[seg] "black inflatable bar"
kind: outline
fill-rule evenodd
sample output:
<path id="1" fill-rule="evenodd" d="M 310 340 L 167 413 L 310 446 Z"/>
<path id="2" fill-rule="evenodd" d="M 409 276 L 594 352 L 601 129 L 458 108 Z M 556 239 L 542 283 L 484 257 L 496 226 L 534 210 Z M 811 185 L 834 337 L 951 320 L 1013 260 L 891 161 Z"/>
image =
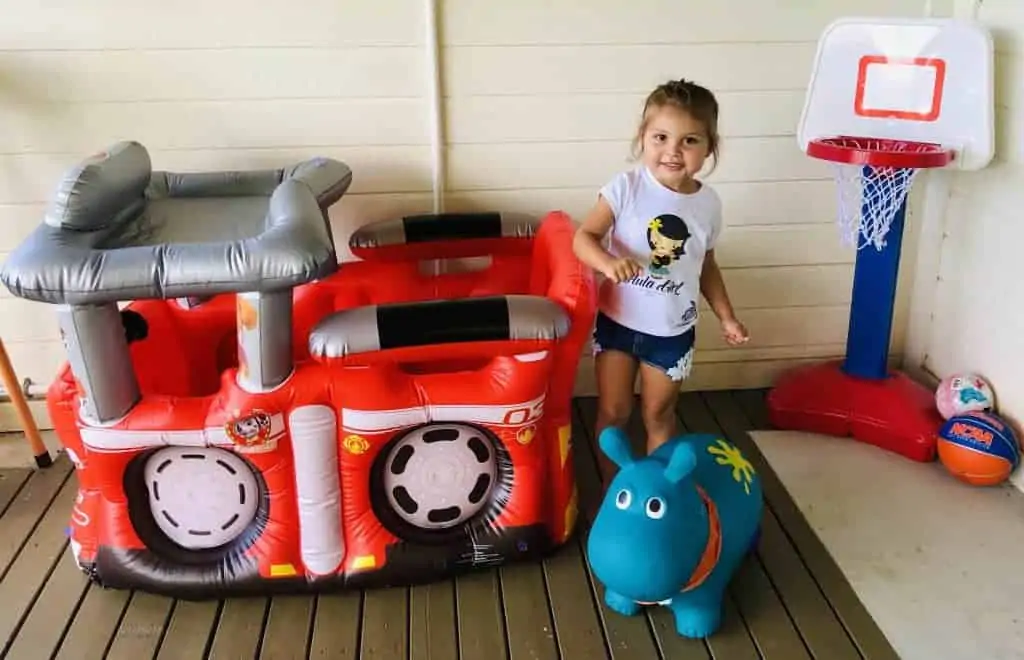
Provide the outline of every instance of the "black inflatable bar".
<path id="1" fill-rule="evenodd" d="M 512 243 L 534 239 L 540 226 L 540 220 L 527 214 L 500 212 L 476 212 L 472 213 L 442 213 L 413 215 L 373 222 L 359 228 L 350 236 L 349 245 L 352 253 L 364 259 L 389 261 L 406 259 L 455 258 L 502 251 L 523 252 L 524 246 Z"/>
<path id="2" fill-rule="evenodd" d="M 364 306 L 335 313 L 320 322 L 310 335 L 309 348 L 312 356 L 329 358 L 388 349 L 465 342 L 531 340 L 552 341 L 565 337 L 570 327 L 570 319 L 564 309 L 554 301 L 544 297 L 527 295 L 506 295 Z"/>
<path id="3" fill-rule="evenodd" d="M 401 219 L 406 243 L 421 243 L 446 240 L 500 238 L 503 236 L 501 214 L 496 212 L 482 212 L 478 213 L 454 213 L 426 214 L 407 216 Z"/>
<path id="4" fill-rule="evenodd" d="M 383 349 L 474 341 L 498 341 L 510 339 L 511 333 L 508 304 L 504 296 L 454 301 L 428 301 L 417 303 L 389 305 L 377 307 L 377 327 L 379 347 Z"/>

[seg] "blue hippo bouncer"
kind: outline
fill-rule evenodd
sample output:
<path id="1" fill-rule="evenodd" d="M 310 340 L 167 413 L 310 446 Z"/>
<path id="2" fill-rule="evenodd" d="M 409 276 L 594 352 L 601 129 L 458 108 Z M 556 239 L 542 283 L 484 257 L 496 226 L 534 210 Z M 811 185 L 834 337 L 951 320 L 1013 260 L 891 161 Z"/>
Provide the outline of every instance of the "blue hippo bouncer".
<path id="1" fill-rule="evenodd" d="M 588 541 L 588 560 L 595 577 L 605 586 L 605 603 L 613 610 L 629 617 L 638 613 L 642 605 L 664 605 L 672 610 L 678 634 L 697 639 L 711 635 L 720 625 L 724 593 L 733 574 L 757 542 L 763 506 L 760 478 L 738 448 L 718 436 L 707 434 L 683 434 L 672 439 L 649 456 L 638 459 L 632 455 L 628 439 L 621 429 L 609 427 L 600 434 L 600 448 L 621 468 L 610 485 L 593 524 Z"/>

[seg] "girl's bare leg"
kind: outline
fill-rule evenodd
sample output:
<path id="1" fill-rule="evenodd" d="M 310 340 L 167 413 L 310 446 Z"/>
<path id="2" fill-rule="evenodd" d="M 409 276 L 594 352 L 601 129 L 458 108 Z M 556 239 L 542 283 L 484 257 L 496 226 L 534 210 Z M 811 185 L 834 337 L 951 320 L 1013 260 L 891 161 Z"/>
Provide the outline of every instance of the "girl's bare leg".
<path id="1" fill-rule="evenodd" d="M 595 362 L 598 396 L 597 418 L 595 426 L 595 439 L 599 437 L 602 430 L 610 426 L 623 427 L 627 424 L 634 405 L 634 386 L 639 363 L 634 357 L 617 350 L 604 350 L 596 356 Z M 600 451 L 600 446 L 595 446 L 603 484 L 607 486 L 616 472 L 618 467 Z"/>
<path id="2" fill-rule="evenodd" d="M 674 436 L 677 432 L 676 404 L 680 389 L 680 383 L 671 380 L 665 372 L 651 365 L 645 363 L 640 366 L 642 415 L 647 435 L 647 453 L 651 453 Z"/>

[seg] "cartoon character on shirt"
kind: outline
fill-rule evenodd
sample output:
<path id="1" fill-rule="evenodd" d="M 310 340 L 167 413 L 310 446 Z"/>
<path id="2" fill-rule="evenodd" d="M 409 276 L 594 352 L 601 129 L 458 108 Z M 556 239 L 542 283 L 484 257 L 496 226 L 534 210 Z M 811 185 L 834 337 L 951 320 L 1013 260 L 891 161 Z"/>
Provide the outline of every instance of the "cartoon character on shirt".
<path id="1" fill-rule="evenodd" d="M 673 214 L 662 214 L 649 221 L 647 235 L 647 241 L 651 251 L 648 269 L 653 277 L 662 277 L 668 274 L 672 263 L 685 253 L 685 244 L 691 235 L 686 223 L 679 217 Z"/>

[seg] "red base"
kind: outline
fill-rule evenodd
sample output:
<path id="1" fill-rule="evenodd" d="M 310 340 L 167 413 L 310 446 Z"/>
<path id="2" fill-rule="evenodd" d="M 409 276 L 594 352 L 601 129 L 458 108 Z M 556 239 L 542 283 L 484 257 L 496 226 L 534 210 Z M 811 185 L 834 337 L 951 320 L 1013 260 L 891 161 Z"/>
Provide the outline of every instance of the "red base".
<path id="1" fill-rule="evenodd" d="M 891 371 L 889 379 L 871 380 L 851 377 L 842 371 L 842 362 L 835 361 L 792 370 L 781 377 L 767 397 L 770 420 L 777 428 L 805 431 L 841 437 L 849 436 L 920 462 L 934 461 L 936 456 L 936 438 L 943 421 L 935 406 L 933 393 L 901 372 Z"/>

